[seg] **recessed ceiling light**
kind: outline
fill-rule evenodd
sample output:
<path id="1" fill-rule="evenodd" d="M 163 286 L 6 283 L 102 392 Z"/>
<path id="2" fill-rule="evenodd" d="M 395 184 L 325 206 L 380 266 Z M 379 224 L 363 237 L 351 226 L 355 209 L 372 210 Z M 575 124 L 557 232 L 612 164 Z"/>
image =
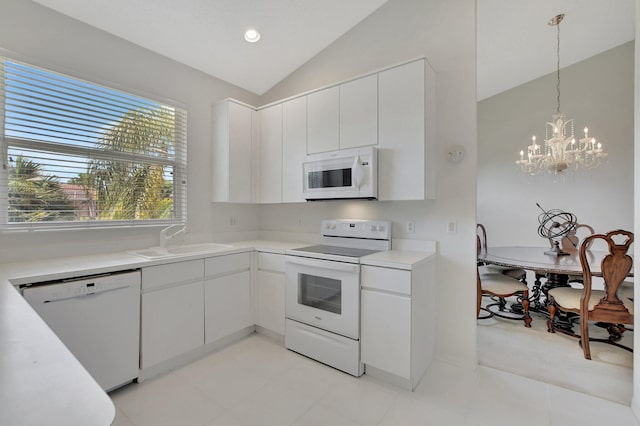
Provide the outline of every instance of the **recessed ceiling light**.
<path id="1" fill-rule="evenodd" d="M 244 37 L 247 42 L 253 43 L 258 41 L 261 37 L 260 33 L 256 30 L 254 29 L 250 29 L 245 32 Z"/>

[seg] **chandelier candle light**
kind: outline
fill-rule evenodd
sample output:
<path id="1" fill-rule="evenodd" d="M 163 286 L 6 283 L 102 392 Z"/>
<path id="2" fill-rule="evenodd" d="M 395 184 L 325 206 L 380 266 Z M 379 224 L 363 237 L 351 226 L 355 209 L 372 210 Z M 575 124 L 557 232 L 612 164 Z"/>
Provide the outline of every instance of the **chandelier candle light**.
<path id="1" fill-rule="evenodd" d="M 557 70 L 556 75 L 557 109 L 556 114 L 552 115 L 552 122 L 546 122 L 546 134 L 544 152 L 541 145 L 536 143 L 536 136 L 532 136 L 532 144 L 528 146 L 526 157 L 524 151 L 520 150 L 520 158 L 516 163 L 525 174 L 536 175 L 545 170 L 553 174 L 563 173 L 566 169 L 577 170 L 581 167 L 587 170 L 597 167 L 606 159 L 607 155 L 604 151 L 601 143 L 594 138 L 589 136 L 589 129 L 584 127 L 584 138 L 577 140 L 574 135 L 574 126 L 573 119 L 567 119 L 566 115 L 560 111 L 560 24 L 564 18 L 564 14 L 560 14 L 550 19 L 548 25 L 557 27 Z"/>

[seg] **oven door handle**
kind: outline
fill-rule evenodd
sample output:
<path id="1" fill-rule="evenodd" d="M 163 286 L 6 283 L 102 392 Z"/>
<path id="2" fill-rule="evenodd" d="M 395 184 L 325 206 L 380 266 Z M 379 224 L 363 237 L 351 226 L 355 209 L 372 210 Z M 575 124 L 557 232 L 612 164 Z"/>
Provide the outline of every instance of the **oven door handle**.
<path id="1" fill-rule="evenodd" d="M 304 258 L 287 258 L 286 262 L 297 265 L 309 266 L 319 268 L 330 270 L 336 270 L 350 272 L 354 273 L 358 272 L 359 265 L 339 262 L 329 262 L 330 266 L 328 265 L 327 261 L 321 261 L 312 259 Z"/>

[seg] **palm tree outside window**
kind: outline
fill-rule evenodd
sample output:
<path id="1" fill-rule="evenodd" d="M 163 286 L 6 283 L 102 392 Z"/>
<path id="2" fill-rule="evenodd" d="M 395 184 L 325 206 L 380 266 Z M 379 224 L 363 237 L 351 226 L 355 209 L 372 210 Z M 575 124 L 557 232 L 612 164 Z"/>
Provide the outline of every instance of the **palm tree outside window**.
<path id="1" fill-rule="evenodd" d="M 0 56 L 0 101 L 3 166 L 0 181 L 0 225 L 7 228 L 58 226 L 72 227 L 186 222 L 186 111 L 182 108 L 158 102 L 39 68 Z"/>

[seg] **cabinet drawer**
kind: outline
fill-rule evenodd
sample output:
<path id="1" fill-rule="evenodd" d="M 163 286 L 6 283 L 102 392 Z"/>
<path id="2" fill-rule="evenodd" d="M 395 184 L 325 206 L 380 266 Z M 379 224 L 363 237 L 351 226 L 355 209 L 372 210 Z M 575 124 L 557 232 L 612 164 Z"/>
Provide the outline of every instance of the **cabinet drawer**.
<path id="1" fill-rule="evenodd" d="M 177 284 L 190 281 L 197 279 L 201 279 L 204 275 L 204 263 L 202 259 L 180 262 L 142 268 L 142 289 L 147 290 L 156 287 L 160 287 L 172 284 Z"/>
<path id="2" fill-rule="evenodd" d="M 204 268 L 205 276 L 211 276 L 222 275 L 233 272 L 248 269 L 251 267 L 251 253 L 249 252 L 215 257 L 205 259 L 205 266 Z"/>
<path id="3" fill-rule="evenodd" d="M 264 253 L 258 253 L 258 269 L 263 270 L 275 272 L 285 272 L 285 256 L 280 254 Z"/>
<path id="4" fill-rule="evenodd" d="M 363 265 L 361 272 L 361 287 L 364 288 L 382 290 L 400 294 L 411 295 L 411 272 L 409 271 L 386 268 Z"/>

